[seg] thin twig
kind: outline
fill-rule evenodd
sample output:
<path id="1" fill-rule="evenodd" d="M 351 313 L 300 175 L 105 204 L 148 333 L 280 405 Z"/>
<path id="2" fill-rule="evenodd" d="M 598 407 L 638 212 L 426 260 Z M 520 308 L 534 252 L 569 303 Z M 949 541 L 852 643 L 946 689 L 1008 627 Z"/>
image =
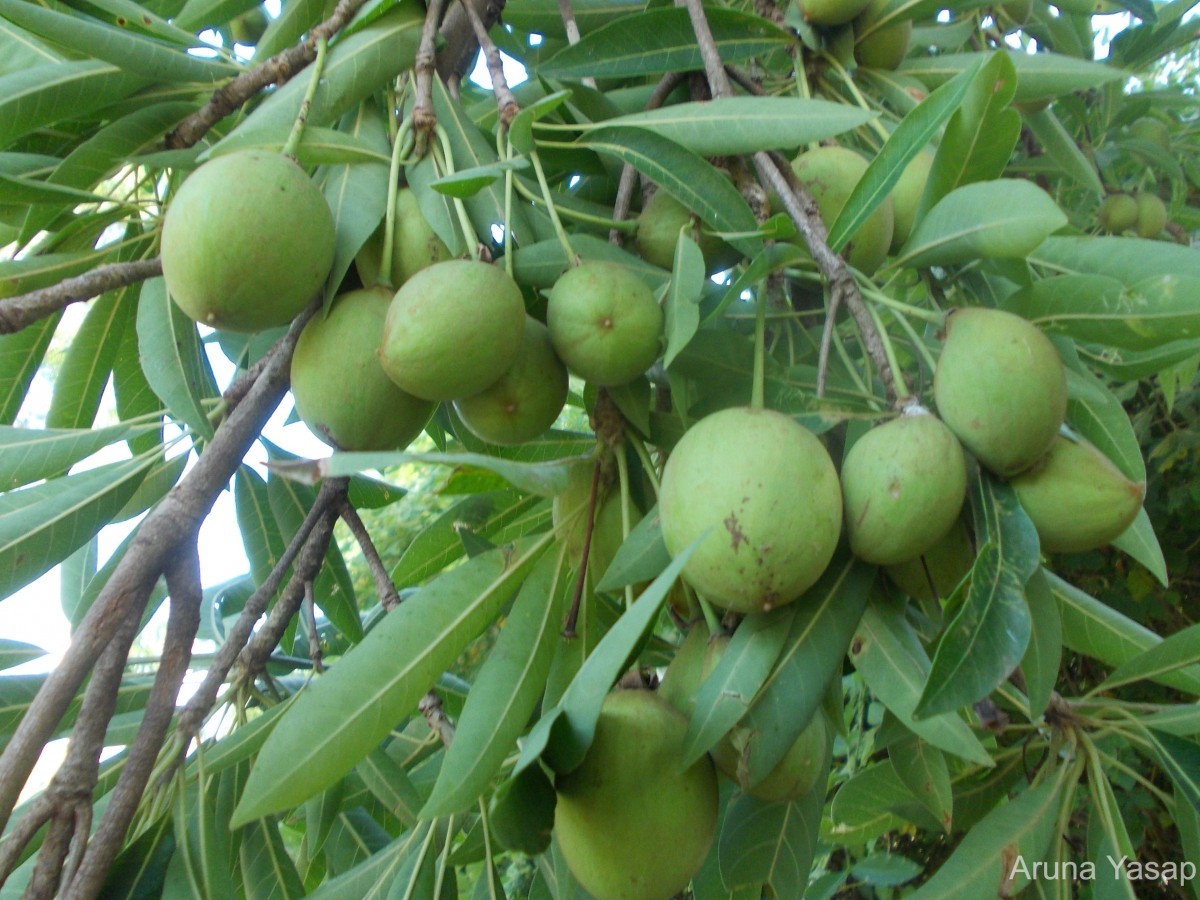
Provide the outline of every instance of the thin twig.
<path id="1" fill-rule="evenodd" d="M 433 132 L 437 122 L 432 103 L 432 88 L 436 62 L 436 41 L 438 26 L 442 17 L 444 0 L 429 0 L 419 46 L 414 62 L 415 80 L 415 103 L 412 114 L 412 121 L 414 129 L 427 140 L 429 134 Z"/>
<path id="2" fill-rule="evenodd" d="M 162 657 L 138 732 L 131 746 L 119 780 L 111 794 L 95 835 L 89 844 L 74 878 L 66 882 L 62 897 L 66 900 L 81 900 L 98 894 L 119 851 L 153 770 L 175 711 L 179 691 L 191 660 L 192 646 L 199 627 L 203 592 L 198 554 L 194 545 L 175 559 L 165 572 L 169 596 L 169 615 Z"/>
<path id="3" fill-rule="evenodd" d="M 452 744 L 455 734 L 455 727 L 450 721 L 444 710 L 441 700 L 435 690 L 431 689 L 418 701 L 418 708 L 426 720 L 431 730 L 439 737 L 443 744 L 447 748 Z"/>
<path id="4" fill-rule="evenodd" d="M 519 106 L 507 82 L 500 53 L 496 45 L 488 33 L 489 27 L 484 22 L 475 8 L 469 1 L 461 4 L 466 11 L 478 42 L 484 53 L 499 113 L 499 119 L 502 132 L 507 129 L 520 110 Z"/>
<path id="5" fill-rule="evenodd" d="M 6 825 L 21 791 L 45 743 L 52 736 L 77 691 L 125 618 L 139 618 L 154 585 L 185 541 L 193 543 L 200 525 L 287 390 L 292 351 L 306 322 L 321 305 L 319 296 L 291 325 L 285 341 L 252 388 L 207 445 L 193 469 L 142 521 L 129 547 L 75 633 L 74 638 L 62 661 L 48 676 L 0 755 L 0 833 Z"/>
<path id="6" fill-rule="evenodd" d="M 10 334 L 21 330 L 31 324 L 47 317 L 73 303 L 89 300 L 106 292 L 128 286 L 162 274 L 161 261 L 155 258 L 102 265 L 82 275 L 68 278 L 54 285 L 0 300 L 0 334 Z"/>
<path id="7" fill-rule="evenodd" d="M 367 0 L 340 0 L 330 17 L 310 30 L 307 39 L 280 52 L 240 75 L 214 92 L 207 103 L 177 126 L 166 138 L 165 145 L 170 149 L 181 149 L 193 146 L 217 123 L 235 111 L 266 87 L 289 79 L 316 59 L 319 39 L 329 40 L 348 24 Z"/>
<path id="8" fill-rule="evenodd" d="M 445 42 L 437 57 L 437 74 L 447 85 L 452 94 L 456 94 L 456 86 L 470 71 L 475 61 L 479 47 L 473 28 L 470 23 L 466 7 L 468 3 L 478 14 L 488 30 L 498 21 L 505 6 L 505 0 L 461 0 L 448 8 L 443 20 L 440 33 Z"/>
<path id="9" fill-rule="evenodd" d="M 308 640 L 309 657 L 312 662 L 314 671 L 318 674 L 324 672 L 323 658 L 316 616 L 315 599 L 312 580 L 305 582 L 304 586 L 301 609 Z"/>
<path id="10" fill-rule="evenodd" d="M 350 502 L 345 502 L 340 514 L 358 543 L 375 583 L 378 596 L 384 609 L 390 611 L 400 604 L 400 597 L 370 534 L 357 511 Z"/>
<path id="11" fill-rule="evenodd" d="M 581 36 L 573 10 L 571 0 L 558 0 L 560 15 L 563 21 L 569 45 L 577 44 Z M 586 76 L 581 80 L 586 86 L 596 89 L 598 84 L 593 76 Z"/>

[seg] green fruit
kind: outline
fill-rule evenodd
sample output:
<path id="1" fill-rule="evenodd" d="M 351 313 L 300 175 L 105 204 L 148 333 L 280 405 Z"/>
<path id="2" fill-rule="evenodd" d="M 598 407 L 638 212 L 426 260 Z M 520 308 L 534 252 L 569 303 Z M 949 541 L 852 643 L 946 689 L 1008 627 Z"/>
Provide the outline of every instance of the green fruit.
<path id="1" fill-rule="evenodd" d="M 854 21 L 854 29 L 857 39 L 854 52 L 858 63 L 863 67 L 891 70 L 896 69 L 907 54 L 910 45 L 913 25 L 911 19 L 889 24 L 879 28 L 873 28 L 888 4 L 888 0 L 870 0 L 867 6 Z"/>
<path id="2" fill-rule="evenodd" d="M 395 385 L 381 368 L 375 348 L 391 301 L 391 292 L 385 289 L 365 289 L 338 296 L 327 316 L 318 315 L 308 322 L 297 343 L 291 365 L 291 386 L 298 414 L 311 431 L 336 448 L 349 451 L 390 450 L 405 448 L 422 430 L 433 412 L 433 404 L 413 397 Z"/>
<path id="3" fill-rule="evenodd" d="M 230 34 L 235 42 L 251 46 L 256 44 L 262 37 L 270 23 L 270 19 L 264 8 L 260 5 L 230 21 Z"/>
<path id="4" fill-rule="evenodd" d="M 1118 234 L 1134 227 L 1138 222 L 1139 204 L 1135 198 L 1127 194 L 1114 194 L 1106 197 L 1101 203 L 1097 211 L 1097 222 L 1102 230 L 1109 233 Z"/>
<path id="5" fill-rule="evenodd" d="M 999 310 L 975 307 L 954 311 L 947 317 L 945 342 L 935 372 L 934 390 L 938 413 L 958 439 L 991 471 L 1005 478 L 1030 468 L 1048 450 L 1066 414 L 1067 390 L 1065 370 L 1055 347 L 1041 331 L 1021 317 Z"/>
<path id="6" fill-rule="evenodd" d="M 675 252 L 679 233 L 687 226 L 687 235 L 692 236 L 692 212 L 666 191 L 658 190 L 651 198 L 637 218 L 636 246 L 642 258 L 656 266 L 669 270 L 673 269 Z M 736 264 L 741 257 L 739 252 L 720 238 L 701 232 L 698 243 L 706 262 L 706 268 L 709 273 L 725 270 Z"/>
<path id="7" fill-rule="evenodd" d="M 1169 218 L 1165 204 L 1157 195 L 1146 193 L 1136 194 L 1137 216 L 1135 231 L 1141 237 L 1147 239 L 1157 237 L 1163 230 Z"/>
<path id="8" fill-rule="evenodd" d="M 175 303 L 192 319 L 215 328 L 243 332 L 255 332 L 287 324 L 314 299 L 328 275 L 333 262 L 335 235 L 332 215 L 322 193 L 300 167 L 281 154 L 260 150 L 245 150 L 218 157 L 203 164 L 178 189 L 167 210 L 161 238 L 161 258 L 166 286 Z"/>
<path id="9" fill-rule="evenodd" d="M 1043 552 L 1080 552 L 1105 546 L 1118 537 L 1131 525 L 1141 509 L 1146 483 L 1133 483 L 1099 450 L 1087 442 L 1058 435 L 1046 457 L 1030 471 L 1013 479 L 1011 483 L 1022 506 L 1036 527 Z"/>
<path id="10" fill-rule="evenodd" d="M 865 9 L 869 0 L 795 0 L 797 6 L 805 21 L 817 25 L 840 25 L 850 22 Z"/>
<path id="11" fill-rule="evenodd" d="M 422 213 L 416 196 L 410 188 L 401 188 L 396 197 L 390 284 L 394 286 L 401 285 L 419 271 L 435 263 L 449 260 L 452 255 L 444 243 L 436 234 Z M 385 227 L 382 223 L 354 259 L 360 279 L 365 286 L 375 284 L 379 278 Z"/>
<path id="12" fill-rule="evenodd" d="M 580 563 L 586 538 L 587 516 L 591 502 L 592 462 L 573 466 L 569 471 L 567 488 L 552 499 L 552 523 L 575 563 Z M 602 488 L 597 500 L 595 523 L 592 531 L 588 562 L 588 573 L 593 583 L 598 583 L 611 564 L 624 539 L 620 496 L 605 496 Z"/>
<path id="13" fill-rule="evenodd" d="M 396 293 L 389 308 L 379 353 L 383 368 L 396 384 L 415 396 L 430 400 L 454 400 L 481 392 L 499 379 L 518 357 L 525 328 L 525 308 L 520 288 L 500 267 L 474 261 L 451 260 L 434 264 L 413 276 Z"/>
<path id="14" fill-rule="evenodd" d="M 832 227 L 853 190 L 867 169 L 869 163 L 853 150 L 840 147 L 819 147 L 801 154 L 792 164 L 795 173 L 817 202 L 821 217 L 827 227 Z M 888 199 L 872 213 L 850 240 L 844 253 L 850 265 L 867 274 L 873 273 L 883 261 L 891 244 L 894 228 L 894 216 L 891 200 Z"/>
<path id="15" fill-rule="evenodd" d="M 465 425 L 482 440 L 501 445 L 513 445 L 523 443 L 543 433 L 554 423 L 564 406 L 569 387 L 567 370 L 553 351 L 546 326 L 526 315 L 523 339 L 517 359 L 497 381 L 480 393 L 454 401 L 455 408 Z"/>
<path id="16" fill-rule="evenodd" d="M 1171 146 L 1171 139 L 1170 132 L 1166 124 L 1156 118 L 1148 117 L 1140 117 L 1129 126 L 1130 135 L 1137 139 L 1149 142 L 1169 151 Z"/>
<path id="17" fill-rule="evenodd" d="M 1005 33 L 1009 33 L 1018 30 L 1028 22 L 1033 10 L 1033 0 L 1009 0 L 1009 2 L 1000 4 L 995 11 L 996 20 Z"/>
<path id="18" fill-rule="evenodd" d="M 841 491 L 834 466 L 820 440 L 790 418 L 771 410 L 734 407 L 708 416 L 689 428 L 672 452 L 664 470 L 659 498 L 662 533 L 669 554 L 676 556 L 705 531 L 712 530 L 684 566 L 683 576 L 700 594 L 721 607 L 744 613 L 762 611 L 792 602 L 817 580 L 830 562 L 839 537 L 842 519 Z"/>
<path id="19" fill-rule="evenodd" d="M 540 766 L 534 764 L 529 766 L 500 786 L 489 802 L 488 819 L 491 836 L 505 849 L 533 856 L 539 855 L 550 847 L 557 795 L 548 777 Z"/>
<path id="20" fill-rule="evenodd" d="M 718 809 L 718 789 L 712 762 L 705 756 L 682 772 L 680 765 L 687 720 L 665 701 L 650 691 L 628 690 L 609 694 L 601 709 L 593 741 L 580 767 L 557 778 L 558 801 L 555 818 L 555 836 L 575 880 L 597 900 L 664 900 L 685 889 L 704 861 L 714 838 Z"/>
<path id="21" fill-rule="evenodd" d="M 893 253 L 899 251 L 907 241 L 915 224 L 917 211 L 934 162 L 934 156 L 926 151 L 921 151 L 907 164 L 890 195 L 893 205 L 894 227 L 890 248 Z"/>
<path id="22" fill-rule="evenodd" d="M 881 565 L 896 564 L 914 558 L 934 546 L 959 516 L 966 494 L 966 467 L 962 448 L 948 426 L 923 409 L 920 413 L 905 414 L 870 430 L 855 443 L 845 458 L 841 473 L 845 517 L 852 553 L 865 561 Z"/>
<path id="23" fill-rule="evenodd" d="M 964 521 L 960 518 L 938 542 L 919 557 L 884 568 L 887 576 L 902 590 L 911 597 L 921 600 L 946 599 L 972 569 L 975 557 Z"/>
<path id="24" fill-rule="evenodd" d="M 637 275 L 617 265 L 604 262 L 589 262 L 570 269 L 559 278 L 550 292 L 547 310 L 547 324 L 554 349 L 571 372 L 586 380 L 602 386 L 618 386 L 628 383 L 644 373 L 658 356 L 664 314 L 650 289 Z"/>

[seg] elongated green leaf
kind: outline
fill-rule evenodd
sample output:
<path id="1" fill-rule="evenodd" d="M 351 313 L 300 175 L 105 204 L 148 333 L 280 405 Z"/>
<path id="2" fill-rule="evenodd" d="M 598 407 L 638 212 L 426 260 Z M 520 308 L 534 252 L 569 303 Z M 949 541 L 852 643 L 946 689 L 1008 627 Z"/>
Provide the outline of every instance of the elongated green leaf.
<path id="1" fill-rule="evenodd" d="M 950 265 L 980 258 L 1023 258 L 1040 244 L 1053 232 L 1067 224 L 1067 219 L 1050 196 L 1030 182 L 1011 178 L 965 185 L 954 190 L 933 207 L 916 228 L 892 266 Z"/>
<path id="2" fill-rule="evenodd" d="M 1030 263 L 1061 274 L 1089 274 L 1110 276 L 1131 287 L 1148 279 L 1169 275 L 1200 279 L 1200 257 L 1194 250 L 1169 242 L 1110 236 L 1086 237 L 1050 237 L 1030 254 Z"/>
<path id="3" fill-rule="evenodd" d="M 1033 54 L 1009 50 L 994 52 L 1006 55 L 1017 72 L 1017 87 L 1014 100 L 1025 101 L 1057 96 L 1077 90 L 1087 90 L 1108 82 L 1123 79 L 1127 75 L 1121 69 L 1060 54 L 1043 51 Z M 992 55 L 988 53 L 952 53 L 930 58 L 913 58 L 904 61 L 897 70 L 901 73 L 916 77 L 930 86 L 938 85 L 977 63 L 980 58 Z"/>
<path id="4" fill-rule="evenodd" d="M 1046 153 L 1057 165 L 1060 171 L 1097 197 L 1104 196 L 1104 189 L 1094 164 L 1080 149 L 1052 109 L 1047 108 L 1028 115 L 1025 120 Z"/>
<path id="5" fill-rule="evenodd" d="M 921 152 L 958 108 L 982 65 L 982 60 L 978 67 L 968 69 L 930 94 L 917 108 L 907 114 L 872 161 L 843 206 L 829 233 L 829 245 L 836 251 L 841 251 L 876 208 L 884 202 L 900 178 L 909 162 Z"/>
<path id="6" fill-rule="evenodd" d="M 246 465 L 241 465 L 234 476 L 234 491 L 235 511 L 237 522 L 255 586 L 262 586 L 286 549 L 286 542 L 271 506 L 267 483 L 255 470 Z"/>
<path id="7" fill-rule="evenodd" d="M 96 429 L 30 429 L 0 426 L 0 490 L 6 490 L 51 476 L 66 469 L 109 445 L 125 438 L 133 429 L 125 424 Z"/>
<path id="8" fill-rule="evenodd" d="M 491 621 L 526 574 L 546 541 L 527 540 L 483 554 L 438 578 L 390 614 L 330 671 L 304 691 L 271 733 L 263 747 L 232 819 L 235 827 L 272 812 L 293 806 L 336 782 L 373 749 L 415 704 L 464 648 Z"/>
<path id="9" fill-rule="evenodd" d="M 558 553 L 546 553 L 527 579 L 492 650 L 475 680 L 431 795 L 421 811 L 421 818 L 430 818 L 472 808 L 500 768 L 506 755 L 511 752 L 543 692 L 556 646 L 566 603 L 573 585 Z"/>
<path id="10" fill-rule="evenodd" d="M 1070 584 L 1048 570 L 1043 569 L 1059 608 L 1064 646 L 1112 666 L 1119 667 L 1163 640 L 1158 635 Z M 1200 695 L 1200 667 L 1189 667 L 1184 669 L 1153 675 L 1152 680 L 1194 695 Z"/>
<path id="11" fill-rule="evenodd" d="M 283 714 L 295 701 L 299 694 L 294 694 L 286 700 L 267 709 L 244 725 L 237 728 L 214 743 L 204 745 L 204 767 L 207 774 L 215 774 L 250 758 L 256 754 L 273 728 L 277 725 Z"/>
<path id="12" fill-rule="evenodd" d="M 378 163 L 387 167 L 389 160 L 388 152 L 355 137 L 353 133 L 320 126 L 307 126 L 295 153 L 297 161 L 303 166 L 366 163 Z M 249 149 L 260 149 L 281 152 L 292 130 L 286 127 L 273 132 L 264 128 L 233 134 L 211 153 L 201 154 L 199 161 Z M 353 116 L 369 107 L 364 103 L 347 115 Z"/>
<path id="13" fill-rule="evenodd" d="M 969 488 L 977 541 L 981 544 L 972 573 L 970 587 L 960 609 L 946 627 L 936 649 L 929 677 L 914 715 L 922 717 L 949 712 L 980 700 L 1006 679 L 1023 657 L 1031 634 L 1031 621 L 1023 585 L 1039 566 L 1039 546 L 1036 531 L 1010 486 L 981 471 L 972 471 Z"/>
<path id="14" fill-rule="evenodd" d="M 73 339 L 55 381 L 54 389 L 46 419 L 46 427 L 58 429 L 87 428 L 93 424 L 118 351 L 122 345 L 126 329 L 131 326 L 135 313 L 133 298 L 125 291 L 117 291 L 103 296 L 92 303 L 83 323 Z"/>
<path id="15" fill-rule="evenodd" d="M 560 79 L 640 76 L 703 68 L 703 61 L 686 9 L 668 8 L 629 14 L 587 33 L 579 42 L 564 49 L 540 66 L 540 75 Z M 717 50 L 725 63 L 748 58 L 792 42 L 789 34 L 765 19 L 719 7 L 706 10 Z"/>
<path id="16" fill-rule="evenodd" d="M 195 433 L 205 438 L 212 438 L 213 430 L 201 400 L 217 396 L 215 382 L 201 347 L 195 324 L 170 300 L 163 278 L 154 278 L 143 284 L 137 310 L 137 328 L 142 369 L 154 391 L 172 413 Z"/>
<path id="17" fill-rule="evenodd" d="M 734 185 L 711 166 L 704 158 L 671 140 L 641 129 L 622 126 L 606 126 L 589 133 L 578 144 L 600 153 L 612 155 L 633 166 L 694 212 L 709 226 L 718 231 L 737 234 L 756 232 L 757 223 L 745 200 Z M 761 250 L 762 242 L 758 237 L 735 237 L 728 242 L 748 256 L 752 256 Z"/>
<path id="18" fill-rule="evenodd" d="M 1168 585 L 1168 574 L 1164 554 L 1155 531 L 1144 508 L 1139 512 L 1132 525 L 1112 542 L 1113 546 L 1125 552 L 1144 566 L 1154 575 L 1163 586 Z"/>
<path id="19" fill-rule="evenodd" d="M 4 597 L 34 580 L 84 544 L 111 520 L 133 494 L 148 470 L 149 461 L 136 459 L 111 464 L 0 495 L 0 597 Z"/>
<path id="20" fill-rule="evenodd" d="M 726 813 L 718 847 L 722 881 L 729 887 L 771 885 L 776 897 L 799 897 L 804 894 L 817 845 L 821 815 L 824 805 L 824 779 L 819 779 L 817 787 L 798 800 L 790 803 L 767 803 L 749 795 L 742 795 L 733 800 Z"/>
<path id="21" fill-rule="evenodd" d="M 355 769 L 370 792 L 403 824 L 410 827 L 416 824 L 424 799 L 412 782 L 405 770 L 383 749 L 377 749 L 368 754 Z"/>
<path id="22" fill-rule="evenodd" d="M 715 99 L 711 101 L 682 103 L 605 120 L 592 127 L 632 126 L 649 130 L 705 157 L 753 153 L 760 150 L 793 150 L 805 144 L 831 137 L 862 125 L 872 117 L 869 112 L 852 107 L 817 99 L 745 96 Z"/>
<path id="23" fill-rule="evenodd" d="M 39 65 L 57 63 L 63 59 L 62 55 L 53 50 L 46 44 L 27 31 L 6 20 L 0 20 L 0 75 L 23 71 Z"/>
<path id="24" fill-rule="evenodd" d="M 669 565 L 670 560 L 661 531 L 661 524 L 656 505 L 634 526 L 595 588 L 599 591 L 612 591 L 630 584 L 638 584 L 654 578 Z"/>
<path id="25" fill-rule="evenodd" d="M 701 300 L 704 283 L 704 259 L 700 248 L 690 236 L 681 232 L 676 243 L 672 277 L 665 301 L 665 322 L 666 350 L 664 356 L 664 365 L 668 366 L 694 335 L 700 324 L 699 304 Z"/>
<path id="26" fill-rule="evenodd" d="M 12 425 L 21 408 L 30 385 L 45 354 L 62 314 L 57 313 L 14 334 L 0 335 L 0 424 Z"/>
<path id="27" fill-rule="evenodd" d="M 1032 627 L 1030 640 L 1021 664 L 1029 701 L 1031 718 L 1035 720 L 1044 713 L 1057 680 L 1060 667 L 1063 646 L 1061 618 L 1051 590 L 1041 568 L 1028 579 L 1025 589 Z"/>
<path id="28" fill-rule="evenodd" d="M 1123 405 L 1103 381 L 1097 378 L 1081 366 L 1076 370 L 1072 367 L 1068 371 L 1087 383 L 1087 394 L 1074 394 L 1068 397 L 1067 416 L 1071 426 L 1094 445 L 1133 482 L 1145 482 L 1146 470 L 1137 435 Z"/>
<path id="29" fill-rule="evenodd" d="M 720 660 L 696 691 L 694 708 L 683 743 L 681 766 L 690 765 L 715 746 L 746 713 L 759 690 L 774 666 L 792 627 L 796 614 L 793 604 L 771 612 L 748 616 L 735 632 Z"/>
<path id="30" fill-rule="evenodd" d="M 278 823 L 272 818 L 265 818 L 248 824 L 242 832 L 239 857 L 242 878 L 247 900 L 293 900 L 305 896 L 304 886 L 279 832 Z"/>
<path id="31" fill-rule="evenodd" d="M 939 822 L 946 833 L 950 833 L 953 821 L 953 795 L 949 772 L 945 757 L 941 751 L 911 732 L 907 733 L 900 738 L 891 742 L 888 746 L 889 759 L 898 778 L 906 785 L 918 802 Z"/>
<path id="32" fill-rule="evenodd" d="M 6 639 L 0 639 L 0 670 L 14 667 L 46 655 L 46 651 L 34 645 L 19 641 Z"/>
<path id="33" fill-rule="evenodd" d="M 750 760 L 749 774 L 753 784 L 767 776 L 792 746 L 819 705 L 825 688 L 833 678 L 840 675 L 843 661 L 867 602 L 868 593 L 875 580 L 876 570 L 846 554 L 836 556 L 821 578 L 795 605 L 796 612 L 792 627 L 772 673 L 763 685 L 744 723 L 758 734 L 756 749 Z"/>
<path id="34" fill-rule="evenodd" d="M 991 757 L 963 720 L 952 712 L 914 720 L 913 714 L 931 666 L 921 643 L 896 604 L 874 596 L 868 604 L 850 646 L 850 657 L 874 694 L 903 724 L 933 745 L 954 755 L 983 766 L 994 765 Z"/>
<path id="35" fill-rule="evenodd" d="M 1028 872 L 1023 874 L 1015 863 L 1020 859 L 1026 863 L 1042 859 L 1054 835 L 1056 816 L 1062 800 L 1062 792 L 1074 786 L 1066 784 L 1070 766 L 1063 765 L 1055 777 L 1047 779 L 991 813 L 969 831 L 953 854 L 931 879 L 911 896 L 920 900 L 1000 895 L 1004 892 L 1015 894 L 1029 883 Z"/>
<path id="36" fill-rule="evenodd" d="M 567 267 L 568 262 L 560 241 L 556 237 L 520 247 L 514 255 L 514 273 L 518 281 L 541 289 L 550 288 Z M 627 269 L 650 283 L 666 283 L 663 270 L 646 262 L 639 257 L 604 240 L 591 235 L 580 233 L 571 236 L 572 247 L 582 261 L 603 260 Z"/>
<path id="37" fill-rule="evenodd" d="M 391 891 L 394 884 L 403 872 L 405 865 L 419 850 L 428 835 L 431 823 L 420 823 L 417 827 L 409 830 L 382 849 L 370 856 L 362 863 L 322 883 L 320 887 L 309 895 L 314 900 L 339 900 L 350 897 L 361 898 L 365 900 L 387 900 L 392 896 Z"/>
<path id="38" fill-rule="evenodd" d="M 1173 634 L 1117 667 L 1094 691 L 1100 692 L 1114 689 L 1119 686 L 1149 679 L 1200 663 L 1200 625 L 1194 625 Z"/>
<path id="39" fill-rule="evenodd" d="M 238 68 L 228 63 L 183 52 L 177 45 L 172 45 L 88 18 L 63 13 L 16 0 L 0 0 L 0 14 L 21 26 L 56 43 L 117 66 L 122 70 L 154 80 L 193 82 L 211 82 L 238 74 Z"/>
<path id="40" fill-rule="evenodd" d="M 1200 744 L 1166 733 L 1142 732 L 1152 740 L 1159 764 L 1172 780 L 1177 793 L 1186 799 L 1193 809 L 1200 811 Z"/>
<path id="41" fill-rule="evenodd" d="M 147 83 L 147 79 L 124 71 L 115 66 L 96 60 L 80 60 L 38 66 L 0 76 L 0 148 L 8 146 L 17 139 L 38 129 L 81 114 L 94 112 L 130 94 Z"/>

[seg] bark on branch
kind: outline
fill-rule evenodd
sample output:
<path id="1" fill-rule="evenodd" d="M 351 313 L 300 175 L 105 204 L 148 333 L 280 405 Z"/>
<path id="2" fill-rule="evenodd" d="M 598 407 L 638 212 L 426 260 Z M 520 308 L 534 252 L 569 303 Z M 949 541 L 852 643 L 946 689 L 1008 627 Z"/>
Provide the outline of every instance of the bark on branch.
<path id="1" fill-rule="evenodd" d="M 161 260 L 141 260 L 103 265 L 83 275 L 70 278 L 48 287 L 0 300 L 0 334 L 14 333 L 74 303 L 89 300 L 106 292 L 128 286 L 162 274 Z"/>

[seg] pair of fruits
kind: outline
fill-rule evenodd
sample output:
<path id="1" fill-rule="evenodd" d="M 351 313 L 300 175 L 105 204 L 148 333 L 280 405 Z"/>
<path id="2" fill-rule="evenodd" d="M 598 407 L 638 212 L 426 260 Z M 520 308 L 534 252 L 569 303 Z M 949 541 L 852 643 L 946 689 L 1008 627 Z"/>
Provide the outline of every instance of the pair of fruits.
<path id="1" fill-rule="evenodd" d="M 1168 220 L 1168 213 L 1165 203 L 1157 195 L 1146 192 L 1138 192 L 1133 194 L 1119 193 L 1107 196 L 1101 203 L 1097 211 L 1097 222 L 1102 230 L 1109 233 L 1119 234 L 1132 229 L 1140 237 L 1147 239 L 1157 237 L 1164 229 Z"/>

